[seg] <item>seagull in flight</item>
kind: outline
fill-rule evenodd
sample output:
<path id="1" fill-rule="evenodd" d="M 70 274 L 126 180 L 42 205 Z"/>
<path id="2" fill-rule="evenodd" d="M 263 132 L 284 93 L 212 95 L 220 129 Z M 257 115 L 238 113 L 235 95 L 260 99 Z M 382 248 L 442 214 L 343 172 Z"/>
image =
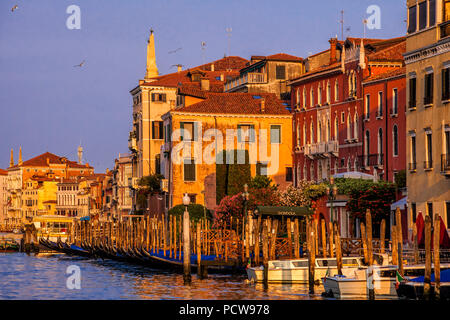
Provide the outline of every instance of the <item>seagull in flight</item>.
<path id="1" fill-rule="evenodd" d="M 17 8 L 18 10 L 18 5 L 17 4 L 13 6 L 11 10 L 13 13 Z"/>
<path id="2" fill-rule="evenodd" d="M 174 53 L 182 49 L 181 47 L 175 50 L 170 51 L 168 52 L 169 54 Z"/>
<path id="3" fill-rule="evenodd" d="M 85 64 L 85 60 L 83 60 L 80 64 L 76 65 L 73 66 L 75 67 L 81 67 Z"/>

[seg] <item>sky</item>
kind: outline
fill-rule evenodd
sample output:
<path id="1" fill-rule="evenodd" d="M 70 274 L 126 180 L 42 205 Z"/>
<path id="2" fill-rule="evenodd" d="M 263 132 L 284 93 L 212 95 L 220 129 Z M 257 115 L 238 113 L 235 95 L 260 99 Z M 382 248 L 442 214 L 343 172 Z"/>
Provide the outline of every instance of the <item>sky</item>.
<path id="1" fill-rule="evenodd" d="M 362 37 L 364 33 L 363 20 L 371 15 L 365 11 L 372 4 L 380 7 L 380 29 L 366 29 L 366 38 L 387 38 L 404 36 L 406 28 L 406 0 L 221 0 L 0 0 L 0 168 L 8 167 L 12 147 L 17 164 L 19 149 L 21 145 L 24 161 L 47 151 L 73 160 L 77 160 L 77 147 L 81 144 L 84 149 L 83 160 L 93 166 L 98 173 L 112 168 L 119 153 L 128 153 L 128 134 L 132 125 L 132 100 L 130 92 L 145 75 L 147 42 L 150 28 L 155 30 L 156 59 L 160 74 L 176 72 L 175 64 L 182 64 L 184 69 L 222 58 L 226 54 L 250 59 L 251 55 L 268 55 L 281 52 L 304 57 L 329 48 L 328 39 L 337 36 L 341 39 L 341 10 L 344 10 L 344 36 Z M 71 15 L 65 12 L 71 4 L 80 7 L 80 29 L 67 29 L 66 22 Z M 73 67 L 84 60 L 83 67 Z M 201 42 L 207 42 L 202 53 Z M 17 3 L 18 9 L 10 11 Z"/>

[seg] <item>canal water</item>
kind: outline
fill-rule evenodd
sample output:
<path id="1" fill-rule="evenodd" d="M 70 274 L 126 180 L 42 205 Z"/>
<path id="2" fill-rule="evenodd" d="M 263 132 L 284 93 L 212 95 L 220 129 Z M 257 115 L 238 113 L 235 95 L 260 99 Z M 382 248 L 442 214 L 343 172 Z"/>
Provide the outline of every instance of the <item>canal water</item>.
<path id="1" fill-rule="evenodd" d="M 184 286 L 182 274 L 176 274 L 153 269 L 143 266 L 109 260 L 72 257 L 63 254 L 39 255 L 20 253 L 0 253 L 0 300 L 9 299 L 35 300 L 42 299 L 81 299 L 85 300 L 94 299 L 151 299 L 155 300 L 168 299 L 175 299 L 179 300 L 188 299 L 212 300 L 217 299 L 250 300 L 254 299 L 263 300 L 300 300 L 323 299 L 320 294 L 324 289 L 320 286 L 316 286 L 316 295 L 309 295 L 307 285 L 270 285 L 266 291 L 262 285 L 246 283 L 246 275 L 240 275 L 233 276 L 208 274 L 208 279 L 200 280 L 193 273 L 191 286 Z M 67 285 L 68 279 L 72 274 L 69 267 L 74 265 L 80 268 L 80 289 L 69 289 Z"/>

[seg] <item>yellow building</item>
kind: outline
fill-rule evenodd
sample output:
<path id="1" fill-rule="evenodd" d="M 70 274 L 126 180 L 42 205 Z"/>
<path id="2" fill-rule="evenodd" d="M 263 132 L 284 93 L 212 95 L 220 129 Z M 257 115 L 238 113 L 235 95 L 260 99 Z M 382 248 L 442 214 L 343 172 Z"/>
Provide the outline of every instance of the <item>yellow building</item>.
<path id="1" fill-rule="evenodd" d="M 22 211 L 24 216 L 24 220 L 43 215 L 55 215 L 57 185 L 58 181 L 57 179 L 40 176 L 33 176 L 25 181 L 22 193 Z"/>
<path id="2" fill-rule="evenodd" d="M 407 173 L 408 205 L 409 210 L 408 221 L 409 232 L 412 232 L 412 225 L 419 212 L 432 217 L 436 213 L 442 216 L 448 228 L 450 220 L 450 83 L 450 0 L 407 0 L 408 14 L 408 29 L 405 58 L 407 81 L 407 111 L 406 115 Z"/>
<path id="3" fill-rule="evenodd" d="M 162 167 L 164 176 L 168 181 L 168 206 L 172 207 L 182 203 L 183 194 L 188 193 L 194 203 L 204 204 L 210 209 L 214 209 L 216 205 L 216 154 L 222 154 L 222 150 L 247 150 L 249 154 L 249 159 L 252 177 L 258 174 L 267 175 L 283 189 L 292 183 L 292 117 L 286 106 L 272 93 L 253 94 L 249 93 L 214 93 L 180 89 L 179 94 L 182 98 L 177 108 L 163 115 L 166 138 L 162 151 L 164 155 Z"/>
<path id="4" fill-rule="evenodd" d="M 58 180 L 62 178 L 73 178 L 73 177 L 90 175 L 94 173 L 94 168 L 87 164 L 82 164 L 80 160 L 77 162 L 68 160 L 66 157 L 61 157 L 51 153 L 47 152 L 30 159 L 26 161 L 22 161 L 22 153 L 20 148 L 18 164 L 15 164 L 12 149 L 11 152 L 10 167 L 6 169 L 8 173 L 7 180 L 7 190 L 9 198 L 7 209 L 7 215 L 5 224 L 14 225 L 21 224 L 28 214 L 41 210 L 46 206 L 50 211 L 54 212 L 56 204 L 56 188 L 54 192 L 54 196 L 50 197 L 47 193 L 47 182 L 45 186 L 41 199 L 51 201 L 50 203 L 42 203 L 42 207 L 35 207 L 35 205 L 25 206 L 25 200 L 36 201 L 37 194 L 30 193 L 34 187 L 31 185 L 27 187 L 26 183 L 32 183 L 28 181 L 38 176 L 42 179 L 54 179 Z M 23 193 L 26 188 L 31 188 L 28 195 Z M 51 190 L 53 187 L 48 186 Z"/>

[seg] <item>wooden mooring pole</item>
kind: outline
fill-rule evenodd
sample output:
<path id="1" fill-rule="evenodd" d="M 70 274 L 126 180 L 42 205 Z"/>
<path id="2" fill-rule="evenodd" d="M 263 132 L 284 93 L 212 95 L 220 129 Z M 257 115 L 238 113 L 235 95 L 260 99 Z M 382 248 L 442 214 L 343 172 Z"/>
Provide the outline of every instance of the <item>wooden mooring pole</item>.
<path id="1" fill-rule="evenodd" d="M 316 247 L 317 240 L 316 242 L 317 236 L 317 222 L 315 222 L 313 218 L 308 225 L 310 225 L 309 230 L 308 245 L 308 274 L 309 292 L 310 294 L 314 294 L 315 274 L 315 267 Z"/>
<path id="2" fill-rule="evenodd" d="M 424 288 L 424 297 L 425 301 L 430 299 L 431 291 L 431 267 L 432 269 L 431 263 L 432 259 L 431 248 L 431 219 L 429 215 L 426 215 L 425 220 L 425 265 Z"/>
<path id="3" fill-rule="evenodd" d="M 341 243 L 339 231 L 338 228 L 336 220 L 333 224 L 333 232 L 335 237 L 336 257 L 337 267 L 338 275 L 342 275 L 342 256 Z"/>
<path id="4" fill-rule="evenodd" d="M 380 253 L 385 253 L 385 237 L 386 223 L 385 219 L 382 219 L 380 226 Z"/>
<path id="5" fill-rule="evenodd" d="M 321 228 L 322 244 L 322 248 L 323 258 L 327 258 L 327 240 L 326 232 L 325 219 L 321 219 Z"/>
<path id="6" fill-rule="evenodd" d="M 374 300 L 375 298 L 374 284 L 373 269 L 373 255 L 372 234 L 372 220 L 371 213 L 369 209 L 367 209 L 366 214 L 366 221 L 367 231 L 366 229 L 367 237 L 367 243 L 368 259 L 369 269 L 371 274 L 368 278 L 368 292 L 369 300 Z"/>
<path id="7" fill-rule="evenodd" d="M 268 264 L 269 256 L 268 258 L 269 253 L 268 246 L 268 220 L 265 220 L 263 224 L 262 242 L 263 248 L 263 281 L 264 289 L 268 289 Z"/>
<path id="8" fill-rule="evenodd" d="M 191 251 L 190 244 L 190 222 L 189 213 L 186 205 L 185 210 L 183 216 L 183 265 L 184 275 L 183 277 L 185 286 L 186 285 L 190 285 L 191 281 L 191 272 L 190 255 Z"/>
<path id="9" fill-rule="evenodd" d="M 440 216 L 437 214 L 435 214 L 434 223 L 433 238 L 434 260 L 434 269 L 435 279 L 434 296 L 436 300 L 440 300 Z"/>

